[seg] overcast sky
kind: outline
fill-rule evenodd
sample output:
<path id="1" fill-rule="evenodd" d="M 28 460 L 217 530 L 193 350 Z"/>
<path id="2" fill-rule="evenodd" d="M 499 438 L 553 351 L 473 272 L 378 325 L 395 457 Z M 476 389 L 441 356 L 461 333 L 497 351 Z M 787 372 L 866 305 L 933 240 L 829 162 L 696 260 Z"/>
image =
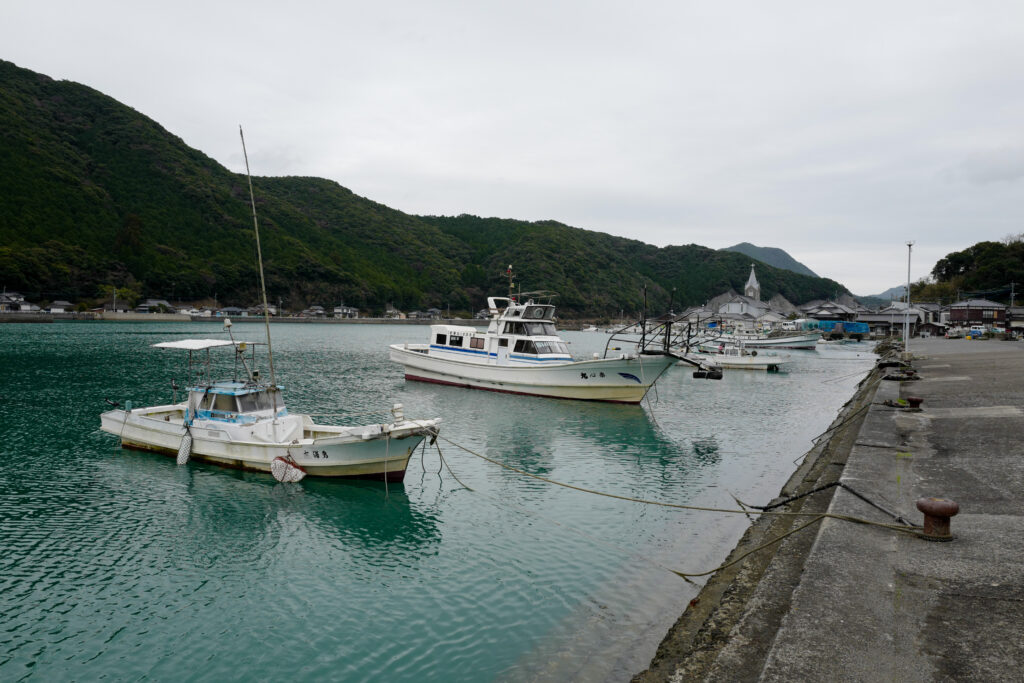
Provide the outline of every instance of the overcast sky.
<path id="1" fill-rule="evenodd" d="M 325 176 L 368 198 L 409 213 L 547 219 L 663 245 L 695 243 L 718 249 L 744 241 L 783 249 L 820 275 L 836 279 L 857 294 L 875 294 L 907 279 L 907 240 L 913 240 L 912 277 L 919 280 L 947 253 L 1024 230 L 1024 3 L 963 1 L 736 2 L 466 1 L 291 2 L 4 0 L 0 7 L 0 57 L 49 76 L 84 83 L 134 108 L 234 171 L 244 171 L 236 127 L 244 125 L 253 174 Z"/>

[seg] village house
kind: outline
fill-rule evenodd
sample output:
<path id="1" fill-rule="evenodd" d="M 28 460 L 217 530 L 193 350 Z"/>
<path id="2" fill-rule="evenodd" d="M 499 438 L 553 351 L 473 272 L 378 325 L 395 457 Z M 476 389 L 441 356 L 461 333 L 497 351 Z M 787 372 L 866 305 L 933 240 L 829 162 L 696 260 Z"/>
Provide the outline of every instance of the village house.
<path id="1" fill-rule="evenodd" d="M 896 335 L 901 336 L 905 319 L 909 324 L 911 336 L 916 336 L 919 326 L 927 321 L 927 314 L 921 309 L 912 306 L 908 308 L 906 302 L 894 302 L 877 312 L 862 313 L 857 316 L 856 321 L 868 324 L 871 336 L 878 338 Z"/>
<path id="2" fill-rule="evenodd" d="M 949 325 L 960 327 L 969 327 L 973 325 L 979 325 L 988 328 L 1003 327 L 1006 319 L 1007 306 L 984 299 L 971 299 L 957 302 L 949 306 Z"/>
<path id="3" fill-rule="evenodd" d="M 135 312 L 140 313 L 175 313 L 177 309 L 166 300 L 162 299 L 149 299 L 135 307 Z"/>

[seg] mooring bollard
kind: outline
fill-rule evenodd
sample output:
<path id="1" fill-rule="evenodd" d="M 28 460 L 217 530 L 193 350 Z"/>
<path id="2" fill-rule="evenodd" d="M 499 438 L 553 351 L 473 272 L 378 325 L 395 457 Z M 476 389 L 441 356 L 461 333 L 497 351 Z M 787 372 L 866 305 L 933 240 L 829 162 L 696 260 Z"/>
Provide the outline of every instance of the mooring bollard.
<path id="1" fill-rule="evenodd" d="M 928 540 L 939 541 L 949 541 L 953 539 L 950 528 L 950 518 L 958 513 L 959 507 L 955 501 L 932 497 L 918 499 L 916 506 L 924 515 L 923 537 Z"/>

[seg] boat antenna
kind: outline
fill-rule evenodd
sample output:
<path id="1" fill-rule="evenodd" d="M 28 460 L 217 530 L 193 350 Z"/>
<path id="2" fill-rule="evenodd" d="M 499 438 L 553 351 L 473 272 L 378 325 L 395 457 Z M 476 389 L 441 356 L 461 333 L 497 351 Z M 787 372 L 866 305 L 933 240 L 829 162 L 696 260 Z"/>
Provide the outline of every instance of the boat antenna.
<path id="1" fill-rule="evenodd" d="M 507 274 L 509 285 L 509 297 L 510 301 L 514 301 L 514 293 L 513 276 L 512 265 L 510 264 L 507 269 Z"/>
<path id="2" fill-rule="evenodd" d="M 271 387 L 276 387 L 271 341 L 269 310 L 267 299 L 258 227 L 258 223 L 251 177 L 242 128 L 239 124 L 240 139 L 242 144 L 251 203 L 259 268 L 260 280 L 267 344 Z"/>

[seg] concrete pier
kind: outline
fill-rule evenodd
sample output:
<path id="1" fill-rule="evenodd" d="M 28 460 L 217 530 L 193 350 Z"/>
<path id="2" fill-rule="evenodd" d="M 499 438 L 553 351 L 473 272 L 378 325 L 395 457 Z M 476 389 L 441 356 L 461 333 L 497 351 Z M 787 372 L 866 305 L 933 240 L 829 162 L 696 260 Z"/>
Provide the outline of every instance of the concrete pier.
<path id="1" fill-rule="evenodd" d="M 881 370 L 869 378 L 824 440 L 782 491 L 784 497 L 838 480 L 917 526 L 925 522 L 916 502 L 927 497 L 956 501 L 960 512 L 947 520 L 953 540 L 940 543 L 911 534 L 833 519 L 822 520 L 712 577 L 663 642 L 649 670 L 635 676 L 635 681 L 869 681 L 1024 680 L 1024 359 L 1024 342 L 931 339 L 910 342 L 918 380 L 888 381 Z M 892 524 L 891 518 L 844 489 L 833 487 L 790 504 L 782 510 L 810 512 L 822 511 Z M 812 518 L 763 517 L 753 524 L 732 556 L 763 545 Z M 900 407 L 899 399 L 923 398 L 919 412 Z"/>

